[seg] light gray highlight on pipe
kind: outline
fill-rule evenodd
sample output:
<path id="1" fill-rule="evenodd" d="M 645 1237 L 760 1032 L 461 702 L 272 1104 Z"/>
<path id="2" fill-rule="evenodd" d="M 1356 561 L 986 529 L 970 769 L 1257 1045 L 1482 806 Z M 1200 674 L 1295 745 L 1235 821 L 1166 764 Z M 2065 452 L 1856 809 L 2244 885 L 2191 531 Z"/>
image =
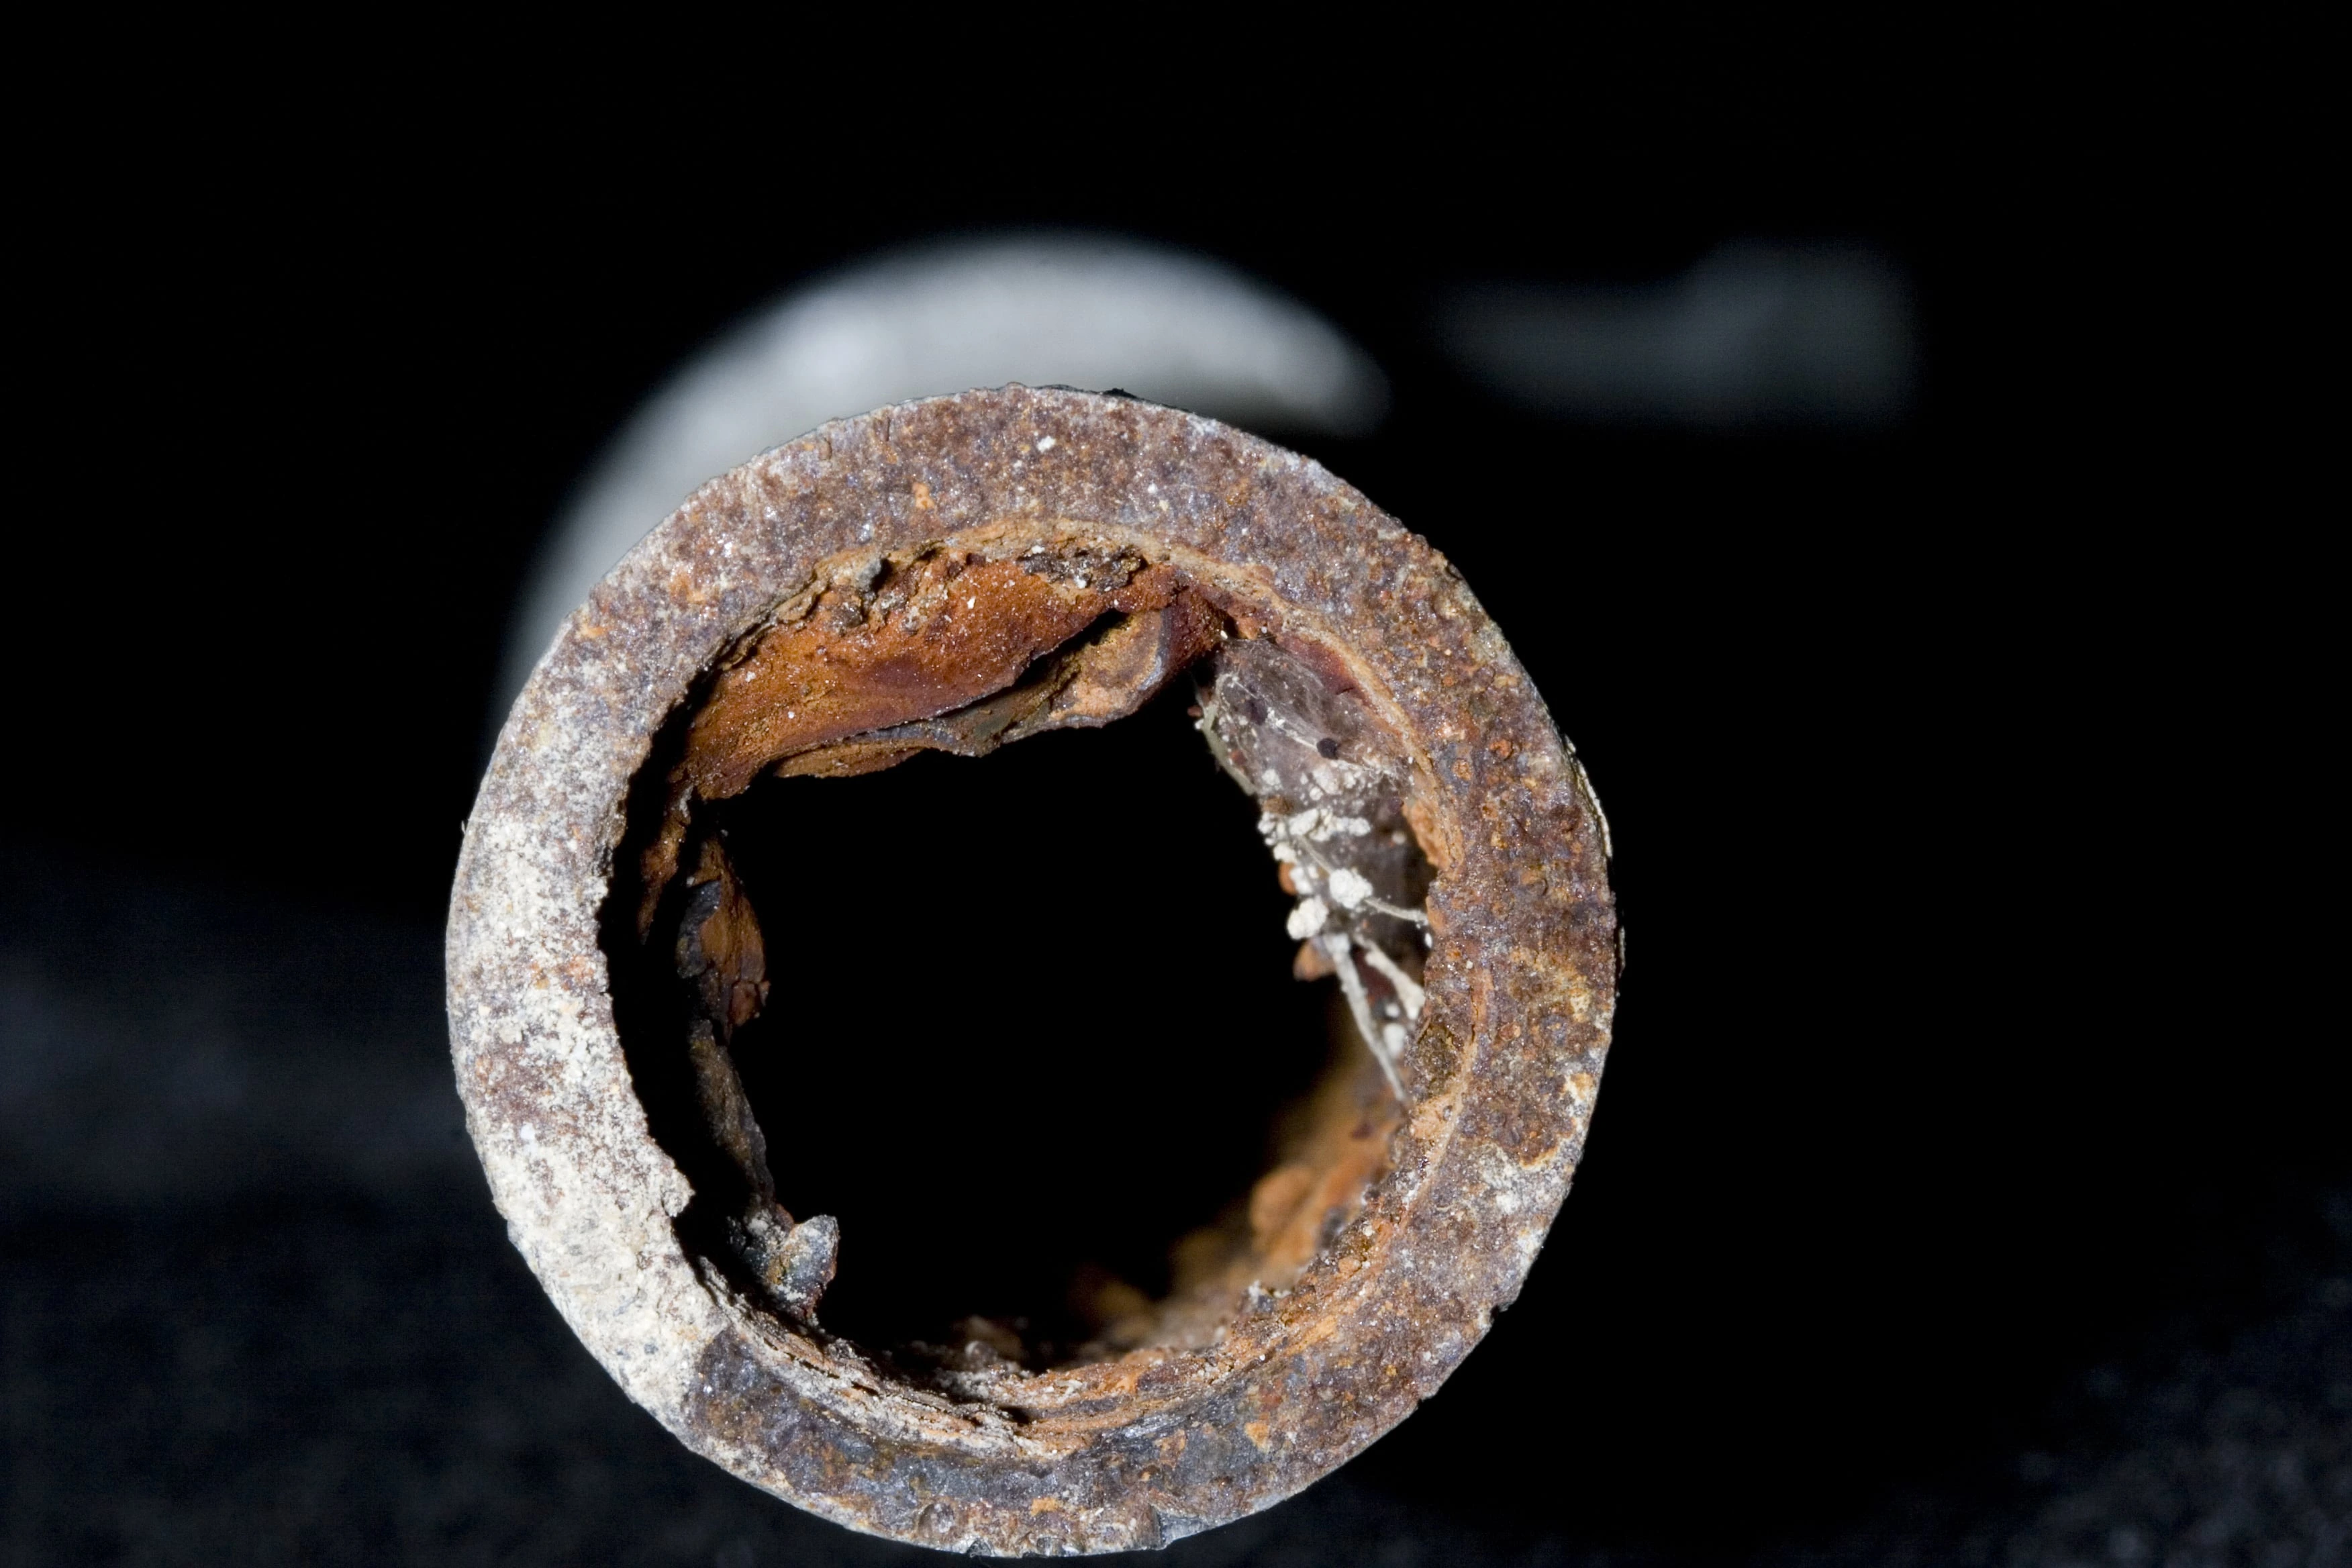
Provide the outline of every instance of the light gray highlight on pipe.
<path id="1" fill-rule="evenodd" d="M 1044 233 L 935 244 L 858 264 L 792 292 L 726 332 L 649 397 L 593 462 L 551 533 L 517 607 L 493 717 L 501 718 L 559 626 L 620 557 L 704 480 L 835 417 L 916 398 L 1015 383 L 1122 390 L 1249 428 L 1297 435 L 1360 436 L 1376 426 L 1388 404 L 1387 382 L 1372 359 L 1317 313 L 1239 270 L 1194 254 L 1114 237 Z"/>

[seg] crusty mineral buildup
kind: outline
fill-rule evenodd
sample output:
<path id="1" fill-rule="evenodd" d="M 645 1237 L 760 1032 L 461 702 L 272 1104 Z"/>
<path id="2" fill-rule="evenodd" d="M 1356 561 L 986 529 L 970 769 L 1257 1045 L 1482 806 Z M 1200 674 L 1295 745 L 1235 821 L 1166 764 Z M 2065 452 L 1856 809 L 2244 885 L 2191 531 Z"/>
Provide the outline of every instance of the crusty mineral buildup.
<path id="1" fill-rule="evenodd" d="M 1519 1292 L 1579 1161 L 1612 1027 L 1619 953 L 1603 824 L 1585 775 L 1500 633 L 1444 557 L 1314 463 L 1217 423 L 1120 396 L 1011 387 L 899 406 L 830 425 L 709 484 L 633 552 L 573 616 L 512 710 L 471 815 L 452 898 L 447 964 L 454 1064 L 471 1132 L 509 1232 L 564 1318 L 624 1388 L 689 1447 L 755 1484 L 845 1525 L 949 1552 L 1061 1554 L 1156 1547 L 1276 1503 L 1345 1463 L 1433 1394 Z M 1163 1300 L 1110 1278 L 1087 1284 L 1098 1340 L 1045 1363 L 1012 1326 L 973 1319 L 927 1359 L 852 1342 L 821 1326 L 825 1286 L 857 1267 L 856 1241 L 824 1215 L 797 1223 L 773 1201 L 760 1128 L 730 1052 L 778 991 L 751 905 L 770 896 L 728 867 L 723 820 L 754 780 L 783 771 L 814 832 L 832 782 L 929 748 L 975 755 L 1027 734 L 1116 720 L 1190 666 L 1206 741 L 1258 806 L 1301 940 L 1295 973 L 1336 976 L 1366 1050 L 1347 1044 L 1223 1224 L 1181 1238 Z M 841 1115 L 813 1074 L 799 1114 Z M 987 1128 L 968 1131 L 975 1159 L 1000 1157 Z M 1590 1347 L 1557 1346 L 1565 1383 Z"/>

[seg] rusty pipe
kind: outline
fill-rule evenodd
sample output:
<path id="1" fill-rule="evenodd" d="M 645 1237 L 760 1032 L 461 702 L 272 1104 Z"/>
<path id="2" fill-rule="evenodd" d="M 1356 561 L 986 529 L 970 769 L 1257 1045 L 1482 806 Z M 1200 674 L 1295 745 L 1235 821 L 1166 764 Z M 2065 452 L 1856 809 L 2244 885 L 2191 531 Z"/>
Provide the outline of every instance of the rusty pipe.
<path id="1" fill-rule="evenodd" d="M 1160 1545 L 1271 1505 L 1344 1463 L 1435 1390 L 1517 1294 L 1569 1187 L 1609 1042 L 1620 956 L 1604 822 L 1586 776 L 1502 636 L 1444 558 L 1316 464 L 1216 422 L 1121 396 L 1013 386 L 883 409 L 830 425 L 703 486 L 574 610 L 509 714 L 467 827 L 446 939 L 453 1058 L 472 1137 L 511 1236 L 566 1321 L 622 1386 L 689 1447 L 753 1484 L 843 1525 L 932 1547 L 1001 1554 L 1094 1552 Z M 1246 1222 L 1196 1247 L 1163 1300 L 1117 1300 L 1085 1345 L 952 1349 L 859 1344 L 823 1322 L 841 1228 L 779 1203 L 758 1118 L 730 1065 L 731 1038 L 781 984 L 715 823 L 761 777 L 870 772 L 927 748 L 978 754 L 1045 730 L 1112 722 L 1181 674 L 1196 680 L 1203 739 L 1250 795 L 1293 905 L 1299 974 L 1337 976 L 1363 1052 L 1327 1085 L 1302 1141 L 1249 1192 Z M 684 1123 L 648 1111 L 647 1071 L 674 1072 L 699 1110 Z"/>

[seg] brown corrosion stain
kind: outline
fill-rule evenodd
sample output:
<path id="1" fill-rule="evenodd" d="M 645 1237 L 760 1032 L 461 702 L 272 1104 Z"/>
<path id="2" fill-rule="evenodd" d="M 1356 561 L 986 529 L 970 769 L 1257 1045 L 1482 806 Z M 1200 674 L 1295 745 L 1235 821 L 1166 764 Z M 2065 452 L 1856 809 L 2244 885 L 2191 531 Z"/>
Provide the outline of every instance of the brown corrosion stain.
<path id="1" fill-rule="evenodd" d="M 817 746 L 959 708 L 1012 684 L 1036 658 L 1072 637 L 1113 607 L 1114 584 L 1055 579 L 1029 572 L 1017 561 L 971 562 L 960 552 L 940 551 L 919 560 L 872 597 L 837 587 L 822 594 L 803 622 L 765 635 L 744 660 L 722 674 L 690 727 L 683 771 L 694 792 L 706 801 L 738 795 L 773 763 Z"/>
<path id="2" fill-rule="evenodd" d="M 680 967 L 698 988 L 704 1015 L 729 1031 L 740 1028 L 761 1011 L 769 992 L 762 937 L 755 916 L 716 838 L 704 842 L 696 870 L 688 879 L 688 888 L 714 887 L 708 913 L 682 936 Z"/>
<path id="3" fill-rule="evenodd" d="M 1197 595 L 1177 591 L 1175 574 L 1163 565 L 1143 573 L 1114 602 L 1128 616 L 1093 644 L 1054 701 L 1062 723 L 1077 726 L 1104 724 L 1134 710 L 1136 693 L 1155 690 L 1180 670 L 1216 647 L 1223 632 L 1223 619 Z"/>
<path id="4" fill-rule="evenodd" d="M 1101 726 L 1133 712 L 1184 668 L 1212 655 L 1244 658 L 1257 685 L 1314 710 L 1299 718 L 1323 741 L 1309 763 L 1352 756 L 1394 752 L 1394 744 L 1376 745 L 1344 658 L 1305 637 L 1272 641 L 1251 617 L 1235 624 L 1236 601 L 1126 551 L 1076 540 L 1041 545 L 982 533 L 928 544 L 898 557 L 839 561 L 719 663 L 700 705 L 686 717 L 682 756 L 667 774 L 667 809 L 644 862 L 640 932 L 648 935 L 669 888 L 688 867 L 676 973 L 698 992 L 694 1062 L 705 1121 L 755 1198 L 740 1245 L 769 1263 L 784 1253 L 762 1230 L 774 1199 L 763 1143 L 726 1048 L 731 1034 L 758 1014 L 768 993 L 759 927 L 716 834 L 694 822 L 696 804 L 739 795 L 762 774 L 843 777 L 887 768 L 926 748 L 972 757 L 1047 729 Z M 1245 1300 L 1285 1293 L 1359 1211 L 1385 1164 L 1402 1111 L 1368 1049 L 1349 1034 L 1318 1089 L 1288 1116 L 1271 1169 L 1220 1222 L 1179 1240 L 1171 1256 L 1173 1289 L 1161 1301 L 1097 1268 L 1075 1283 L 1070 1302 L 1096 1331 L 1078 1363 L 1213 1345 Z M 1032 1358 L 1011 1329 L 970 1319 L 943 1365 L 962 1372 L 976 1342 L 1007 1365 Z M 1294 969 L 1302 980 L 1331 977 L 1331 959 L 1309 942 Z M 1288 864 L 1276 863 L 1286 890 L 1300 894 Z"/>
<path id="5" fill-rule="evenodd" d="M 1185 1235 L 1171 1248 L 1172 1279 L 1169 1297 L 1155 1303 L 1135 1288 L 1105 1273 L 1088 1278 L 1073 1293 L 1073 1306 L 1099 1325 L 1097 1344 L 1100 1353 L 1132 1352 L 1143 1347 L 1196 1348 L 1213 1343 L 1242 1301 L 1255 1292 L 1279 1296 L 1297 1282 L 1318 1253 L 1330 1247 L 1360 1211 L 1372 1184 L 1387 1167 L 1391 1144 L 1403 1112 L 1362 1045 L 1343 1037 L 1332 1063 L 1305 1100 L 1286 1113 L 1274 1166 L 1254 1184 L 1244 1201 L 1220 1222 Z"/>
<path id="6" fill-rule="evenodd" d="M 600 1359 L 693 1447 L 750 1480 L 855 1527 L 936 1548 L 1010 1554 L 1155 1547 L 1288 1497 L 1363 1448 L 1428 1396 L 1517 1289 L 1573 1166 L 1612 1031 L 1619 949 L 1599 806 L 1498 633 L 1444 557 L 1319 468 L 1209 422 L 1122 397 L 1011 387 L 879 411 L 777 451 L 704 490 L 617 570 L 524 692 L 476 805 L 451 907 L 450 1012 L 459 1084 L 493 1188 L 546 1287 Z M 1217 1226 L 1185 1238 L 1166 1301 L 1102 1275 L 1090 1289 L 1102 1338 L 1070 1364 L 1024 1372 L 1013 1338 L 961 1383 L 823 1333 L 814 1312 L 835 1264 L 839 1227 L 823 1215 L 797 1224 L 763 1192 L 764 1153 L 725 1039 L 765 979 L 758 936 L 698 807 L 777 771 L 831 776 L 874 771 L 930 748 L 971 754 L 1051 727 L 1100 723 L 1132 709 L 1196 648 L 1244 684 L 1203 713 L 1296 773 L 1375 762 L 1428 866 L 1427 938 L 1406 954 L 1427 995 L 1394 1100 L 1360 1047 L 1276 1136 L 1271 1166 Z M 683 1026 L 707 1129 L 679 1127 L 740 1168 L 727 1229 L 657 1234 L 679 1173 L 634 1103 L 619 1016 L 595 988 L 637 962 L 667 1029 Z M 1231 718 L 1252 696 L 1296 699 L 1284 715 L 1343 720 L 1298 746 Z M 625 946 L 634 897 L 660 902 L 661 940 Z M 727 1194 L 725 1159 L 700 1158 L 696 1202 Z M 615 1314 L 611 1281 L 650 1270 L 641 1302 Z M 627 831 L 615 863 L 593 852 L 619 815 Z M 570 1161 L 566 1188 L 550 1184 L 547 1141 Z M 1297 972 L 1331 970 L 1331 951 L 1310 946 Z M 722 1274 L 706 1242 L 752 1267 Z M 707 1335 L 714 1301 L 735 1326 Z"/>
<path id="7" fill-rule="evenodd" d="M 708 696 L 687 729 L 684 757 L 670 773 L 668 816 L 643 857 L 639 933 L 646 934 L 684 852 L 694 804 L 738 795 L 761 775 L 846 777 L 887 768 L 928 748 L 972 756 L 1045 729 L 1098 726 L 1132 712 L 1168 679 L 1218 645 L 1227 621 L 1171 566 L 1075 548 L 994 560 L 952 543 L 933 545 L 864 575 L 848 571 L 793 603 L 713 677 Z"/>
<path id="8" fill-rule="evenodd" d="M 1280 1288 L 1295 1280 L 1332 1234 L 1345 1225 L 1384 1165 L 1389 1140 L 1399 1121 L 1399 1104 L 1365 1078 L 1336 1075 L 1323 1085 L 1308 1110 L 1307 1131 L 1293 1156 L 1260 1178 L 1250 1194 L 1247 1215 L 1253 1250 L 1263 1266 L 1261 1279 Z"/>

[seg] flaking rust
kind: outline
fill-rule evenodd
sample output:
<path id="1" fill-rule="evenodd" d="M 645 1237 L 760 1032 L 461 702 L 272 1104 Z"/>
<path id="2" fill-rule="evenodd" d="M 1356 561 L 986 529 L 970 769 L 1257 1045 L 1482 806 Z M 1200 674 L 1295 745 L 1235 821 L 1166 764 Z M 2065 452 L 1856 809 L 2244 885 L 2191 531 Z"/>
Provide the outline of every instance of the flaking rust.
<path id="1" fill-rule="evenodd" d="M 845 1525 L 928 1545 L 1002 1554 L 1102 1552 L 1160 1544 L 1270 1505 L 1346 1461 L 1434 1390 L 1515 1295 L 1569 1186 L 1608 1044 L 1619 955 L 1601 819 L 1582 772 L 1504 640 L 1444 559 L 1316 465 L 1212 421 L 1117 396 L 1012 387 L 900 406 L 829 426 L 707 485 L 628 557 L 575 615 L 516 704 L 476 804 L 453 897 L 448 951 L 453 1053 L 474 1139 L 510 1233 L 568 1321 L 625 1388 L 689 1446 L 753 1483 Z M 1166 1298 L 1104 1281 L 1091 1342 L 1054 1350 L 977 1322 L 964 1347 L 860 1346 L 826 1331 L 822 1300 L 839 1264 L 840 1226 L 783 1208 L 730 1051 L 773 985 L 759 913 L 727 858 L 722 810 L 763 775 L 856 775 L 932 749 L 975 756 L 1047 731 L 1114 722 L 1174 681 L 1191 680 L 1202 740 L 1260 808 L 1260 829 L 1288 893 L 1300 976 L 1334 978 L 1361 1049 L 1327 1078 L 1232 1225 L 1179 1241 Z M 657 1138 L 620 1034 L 675 1067 L 694 1114 Z"/>

